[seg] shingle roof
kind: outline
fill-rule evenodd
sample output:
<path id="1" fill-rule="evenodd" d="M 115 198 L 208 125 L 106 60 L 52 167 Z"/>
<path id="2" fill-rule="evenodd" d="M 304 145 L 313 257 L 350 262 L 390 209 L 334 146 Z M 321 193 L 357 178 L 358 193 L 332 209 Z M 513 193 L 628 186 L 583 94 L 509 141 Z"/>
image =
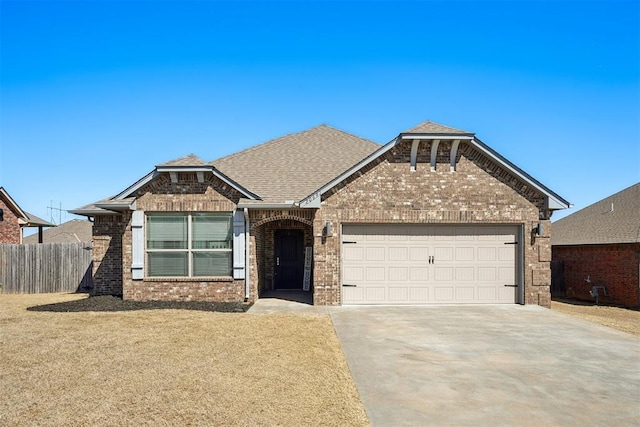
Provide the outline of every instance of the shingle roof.
<path id="1" fill-rule="evenodd" d="M 179 158 L 157 165 L 163 167 L 170 167 L 174 166 L 178 167 L 191 166 L 206 166 L 207 163 L 194 154 L 189 154 L 189 155 Z"/>
<path id="2" fill-rule="evenodd" d="M 91 221 L 75 219 L 64 223 L 54 228 L 50 228 L 43 231 L 43 243 L 89 242 L 92 240 L 92 225 Z M 34 243 L 38 243 L 38 233 L 37 233 L 24 237 L 23 241 L 25 244 Z"/>
<path id="3" fill-rule="evenodd" d="M 26 221 L 27 219 L 27 227 L 38 226 L 51 227 L 55 227 L 55 224 L 54 224 L 39 217 L 30 213 L 25 211 L 25 212 L 27 216 Z"/>
<path id="4" fill-rule="evenodd" d="M 55 225 L 49 222 L 30 213 L 23 210 L 8 193 L 4 187 L 0 187 L 0 196 L 14 212 L 21 222 L 21 226 L 24 227 L 38 226 L 55 227 Z"/>
<path id="5" fill-rule="evenodd" d="M 380 147 L 377 143 L 350 134 L 325 125 L 321 125 L 302 132 L 290 134 L 214 161 L 211 164 L 227 176 L 261 197 L 264 201 L 281 202 L 288 200 L 299 200 L 309 195 Z"/>
<path id="6" fill-rule="evenodd" d="M 401 133 L 406 134 L 443 134 L 466 135 L 473 135 L 473 133 L 467 131 L 454 128 L 443 125 L 430 121 L 425 121 L 410 129 Z"/>
<path id="7" fill-rule="evenodd" d="M 552 224 L 552 245 L 608 244 L 617 243 L 631 243 L 640 242 L 640 182 L 630 187 L 597 202 Z"/>

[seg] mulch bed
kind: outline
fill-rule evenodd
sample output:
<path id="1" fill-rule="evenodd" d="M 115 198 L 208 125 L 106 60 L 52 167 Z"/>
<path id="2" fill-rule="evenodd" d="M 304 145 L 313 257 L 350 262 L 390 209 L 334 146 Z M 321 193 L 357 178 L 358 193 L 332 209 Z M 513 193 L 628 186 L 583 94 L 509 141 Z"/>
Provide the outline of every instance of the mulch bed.
<path id="1" fill-rule="evenodd" d="M 240 313 L 245 312 L 251 307 L 251 303 L 198 302 L 192 301 L 136 301 L 124 300 L 120 297 L 114 296 L 90 296 L 90 297 L 77 300 L 58 303 L 28 307 L 27 311 L 55 312 L 111 312 L 145 310 L 172 309 L 194 310 L 218 312 L 233 312 Z"/>

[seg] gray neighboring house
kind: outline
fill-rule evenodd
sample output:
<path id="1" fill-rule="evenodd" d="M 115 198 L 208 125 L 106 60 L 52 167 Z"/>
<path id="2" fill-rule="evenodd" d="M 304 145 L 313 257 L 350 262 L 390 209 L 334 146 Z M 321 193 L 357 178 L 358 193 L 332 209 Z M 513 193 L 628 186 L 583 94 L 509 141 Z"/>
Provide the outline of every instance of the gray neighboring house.
<path id="1" fill-rule="evenodd" d="M 78 219 L 72 219 L 53 228 L 46 229 L 42 234 L 42 241 L 38 242 L 38 235 L 34 234 L 23 237 L 23 243 L 27 244 L 32 243 L 91 243 L 92 239 L 92 225 L 91 221 Z"/>
<path id="2" fill-rule="evenodd" d="M 633 306 L 640 306 L 640 182 L 553 223 L 552 245 L 553 261 L 553 288 L 554 296 L 565 296 L 588 300 L 595 300 L 597 295 L 598 301 Z"/>
<path id="3" fill-rule="evenodd" d="M 366 304 L 533 304 L 550 306 L 550 217 L 555 210 L 568 208 L 571 204 L 478 139 L 474 133 L 426 121 L 397 135 L 385 146 L 324 125 L 278 138 L 208 163 L 193 155 L 160 164 L 118 194 L 70 212 L 93 218 L 94 293 L 123 295 L 124 299 L 147 300 L 254 301 L 267 292 L 292 291 L 311 292 L 315 305 Z"/>

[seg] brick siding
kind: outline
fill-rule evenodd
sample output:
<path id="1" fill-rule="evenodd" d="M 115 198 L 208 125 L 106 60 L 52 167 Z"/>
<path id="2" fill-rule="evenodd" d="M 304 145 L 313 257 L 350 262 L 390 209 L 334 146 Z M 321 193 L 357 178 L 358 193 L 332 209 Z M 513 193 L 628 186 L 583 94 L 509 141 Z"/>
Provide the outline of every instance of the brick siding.
<path id="1" fill-rule="evenodd" d="M 640 243 L 629 244 L 554 246 L 552 250 L 554 261 L 559 261 L 563 263 L 565 291 L 566 296 L 589 301 L 594 301 L 589 292 L 592 285 L 605 285 L 607 296 L 599 289 L 599 301 L 633 307 L 640 305 Z M 589 276 L 592 283 L 591 286 L 584 280 Z"/>
<path id="2" fill-rule="evenodd" d="M 18 218 L 11 208 L 9 208 L 2 198 L 0 201 L 0 208 L 4 210 L 3 219 L 0 223 L 0 243 L 13 244 L 20 244 L 21 230 L 18 222 Z"/>
<path id="3" fill-rule="evenodd" d="M 411 143 L 407 141 L 398 145 L 323 196 L 320 209 L 250 210 L 250 300 L 255 300 L 261 291 L 273 288 L 273 236 L 276 229 L 296 228 L 304 231 L 305 246 L 314 246 L 313 281 L 314 305 L 339 305 L 341 301 L 340 231 L 343 223 L 468 224 L 500 224 L 520 226 L 524 233 L 523 251 L 524 303 L 550 306 L 550 222 L 538 220 L 544 208 L 544 197 L 508 171 L 503 169 L 466 143 L 460 145 L 456 161 L 456 171 L 450 172 L 449 156 L 451 144 L 445 140 L 439 145 L 436 170 L 430 171 L 430 144 L 422 142 L 419 149 L 417 170 L 411 173 L 409 164 Z M 244 299 L 244 281 L 227 278 L 216 280 L 149 279 L 131 280 L 131 212 L 123 214 L 96 218 L 94 229 L 96 292 L 121 292 L 125 299 L 235 301 Z M 136 208 L 148 212 L 195 212 L 234 211 L 242 195 L 223 182 L 212 176 L 200 184 L 195 173 L 178 173 L 178 183 L 171 182 L 168 174 L 161 174 L 136 192 Z M 328 220 L 334 223 L 334 236 L 323 236 L 323 227 Z M 546 234 L 534 237 L 531 230 L 541 221 Z"/>
<path id="4" fill-rule="evenodd" d="M 92 294 L 97 295 L 122 295 L 123 291 L 122 236 L 126 228 L 127 224 L 126 220 L 120 215 L 101 215 L 95 217 L 92 229 L 93 237 L 93 287 Z"/>
<path id="5" fill-rule="evenodd" d="M 400 144 L 323 196 L 321 209 L 317 211 L 314 221 L 315 251 L 314 256 L 314 303 L 321 305 L 340 305 L 340 232 L 342 223 L 399 223 L 422 224 L 500 224 L 521 225 L 524 231 L 524 303 L 550 307 L 550 221 L 543 221 L 545 235 L 533 239 L 531 230 L 539 221 L 540 211 L 543 207 L 543 197 L 522 184 L 516 177 L 497 166 L 471 147 L 462 144 L 458 152 L 455 172 L 450 171 L 449 155 L 450 145 L 447 141 L 439 144 L 436 171 L 431 171 L 429 164 L 430 145 L 424 142 L 419 146 L 417 171 L 411 172 L 409 163 L 411 145 L 409 141 Z M 332 237 L 322 238 L 322 228 L 327 221 L 333 222 L 336 233 Z"/>

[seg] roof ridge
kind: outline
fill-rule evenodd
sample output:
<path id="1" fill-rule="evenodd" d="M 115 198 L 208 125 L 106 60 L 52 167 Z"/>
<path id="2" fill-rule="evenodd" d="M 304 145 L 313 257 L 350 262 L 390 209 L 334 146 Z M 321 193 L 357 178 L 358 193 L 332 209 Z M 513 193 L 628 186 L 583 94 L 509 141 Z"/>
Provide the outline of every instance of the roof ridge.
<path id="1" fill-rule="evenodd" d="M 370 140 L 323 123 L 301 131 L 292 132 L 246 148 L 240 151 L 215 159 L 208 163 L 209 164 L 215 166 L 216 162 L 232 159 L 238 156 L 246 154 L 269 144 L 274 144 L 292 136 L 305 134 L 318 129 L 325 128 L 357 138 L 365 142 L 368 142 L 379 145 L 375 142 Z"/>
<path id="2" fill-rule="evenodd" d="M 442 133 L 465 134 L 474 134 L 471 132 L 446 125 L 430 120 L 426 120 L 401 133 L 424 133 L 419 129 L 431 127 L 440 128 L 440 132 L 432 132 L 435 133 Z"/>
<path id="3" fill-rule="evenodd" d="M 191 153 L 184 156 L 180 157 L 161 163 L 155 166 L 168 166 L 176 163 L 186 159 L 196 159 L 200 164 L 201 162 L 204 166 L 206 163 L 203 159 L 193 153 Z"/>

